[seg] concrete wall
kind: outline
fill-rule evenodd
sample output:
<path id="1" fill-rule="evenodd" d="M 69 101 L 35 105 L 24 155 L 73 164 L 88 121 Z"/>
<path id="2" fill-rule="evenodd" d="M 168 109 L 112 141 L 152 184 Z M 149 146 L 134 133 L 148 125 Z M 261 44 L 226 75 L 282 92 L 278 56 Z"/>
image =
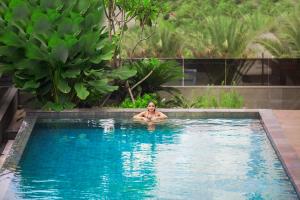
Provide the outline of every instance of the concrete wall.
<path id="1" fill-rule="evenodd" d="M 255 108 L 278 109 L 300 109 L 300 86 L 173 86 L 177 89 L 182 93 L 184 97 L 190 100 L 194 100 L 195 98 L 204 94 L 209 90 L 211 94 L 218 96 L 223 92 L 233 90 L 237 91 L 244 99 L 246 109 L 247 108 Z M 170 95 L 165 92 L 161 92 L 162 97 L 169 99 Z"/>
<path id="2" fill-rule="evenodd" d="M 243 96 L 245 104 L 245 108 L 253 108 L 258 109 L 262 108 L 269 109 L 300 109 L 300 86 L 172 86 L 179 90 L 187 99 L 192 100 L 201 95 L 205 94 L 208 89 L 211 93 L 218 96 L 224 91 L 229 91 L 233 89 Z M 34 101 L 28 104 L 27 100 L 32 98 L 32 95 L 24 92 L 20 92 L 19 104 L 24 106 L 28 108 L 37 108 L 37 104 Z M 165 92 L 160 92 L 161 96 L 169 99 L 171 95 Z"/>

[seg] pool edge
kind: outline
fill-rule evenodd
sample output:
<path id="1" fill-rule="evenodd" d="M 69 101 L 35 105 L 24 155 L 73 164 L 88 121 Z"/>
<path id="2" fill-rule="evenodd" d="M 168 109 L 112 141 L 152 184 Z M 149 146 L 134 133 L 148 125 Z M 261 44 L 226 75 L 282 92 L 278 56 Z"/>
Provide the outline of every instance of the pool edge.
<path id="1" fill-rule="evenodd" d="M 0 200 L 6 198 L 7 196 L 9 185 L 11 181 L 13 173 L 15 170 L 18 163 L 21 158 L 22 155 L 30 136 L 37 119 L 37 115 L 29 115 L 24 118 L 24 119 L 19 130 L 13 143 L 6 158 L 5 159 L 3 164 L 0 168 Z"/>
<path id="2" fill-rule="evenodd" d="M 286 136 L 285 135 L 283 130 L 274 114 L 272 110 L 259 110 L 259 112 L 261 123 L 271 144 L 283 166 L 285 171 L 294 187 L 299 199 L 300 199 L 300 159 L 298 155 L 294 149 L 290 144 Z"/>

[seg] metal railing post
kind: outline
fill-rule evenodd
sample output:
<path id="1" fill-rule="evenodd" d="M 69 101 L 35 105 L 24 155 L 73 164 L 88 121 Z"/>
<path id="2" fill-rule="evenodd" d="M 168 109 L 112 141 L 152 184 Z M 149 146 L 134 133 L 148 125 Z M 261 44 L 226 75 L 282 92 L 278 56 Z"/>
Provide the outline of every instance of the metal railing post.
<path id="1" fill-rule="evenodd" d="M 182 79 L 182 86 L 185 86 L 185 82 L 184 84 L 185 80 L 184 77 L 185 73 L 184 75 L 185 68 L 184 57 L 182 57 L 182 76 L 183 74 Z"/>
<path id="2" fill-rule="evenodd" d="M 262 51 L 262 57 L 261 61 L 262 65 L 262 68 L 261 71 L 262 69 L 261 74 L 261 85 L 264 85 L 264 54 Z"/>

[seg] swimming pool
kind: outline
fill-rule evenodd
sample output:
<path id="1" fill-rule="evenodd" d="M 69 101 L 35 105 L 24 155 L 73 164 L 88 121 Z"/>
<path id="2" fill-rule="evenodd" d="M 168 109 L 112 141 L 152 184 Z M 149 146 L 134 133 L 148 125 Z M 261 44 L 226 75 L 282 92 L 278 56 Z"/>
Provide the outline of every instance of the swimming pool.
<path id="1" fill-rule="evenodd" d="M 54 120 L 42 120 L 36 123 L 21 159 L 12 176 L 8 189 L 7 196 L 20 199 L 163 199 L 298 199 L 295 191 L 267 137 L 258 119 L 226 119 L 222 118 L 210 119 L 189 119 L 173 118 L 162 124 L 150 125 L 142 124 L 119 118 L 103 118 L 101 119 Z"/>

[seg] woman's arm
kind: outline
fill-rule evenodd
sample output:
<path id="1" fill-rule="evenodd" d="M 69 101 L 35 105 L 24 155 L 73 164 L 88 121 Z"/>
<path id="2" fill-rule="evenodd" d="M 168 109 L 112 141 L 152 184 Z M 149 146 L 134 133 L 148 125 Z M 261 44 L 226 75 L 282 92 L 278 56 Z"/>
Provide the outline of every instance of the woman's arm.
<path id="1" fill-rule="evenodd" d="M 154 118 L 156 119 L 164 119 L 168 118 L 164 113 L 160 112 L 158 112 L 158 115 L 160 116 L 156 117 Z"/>
<path id="2" fill-rule="evenodd" d="M 143 120 L 147 120 L 147 118 L 145 116 L 145 112 L 146 111 L 142 112 L 133 116 L 134 119 Z"/>

